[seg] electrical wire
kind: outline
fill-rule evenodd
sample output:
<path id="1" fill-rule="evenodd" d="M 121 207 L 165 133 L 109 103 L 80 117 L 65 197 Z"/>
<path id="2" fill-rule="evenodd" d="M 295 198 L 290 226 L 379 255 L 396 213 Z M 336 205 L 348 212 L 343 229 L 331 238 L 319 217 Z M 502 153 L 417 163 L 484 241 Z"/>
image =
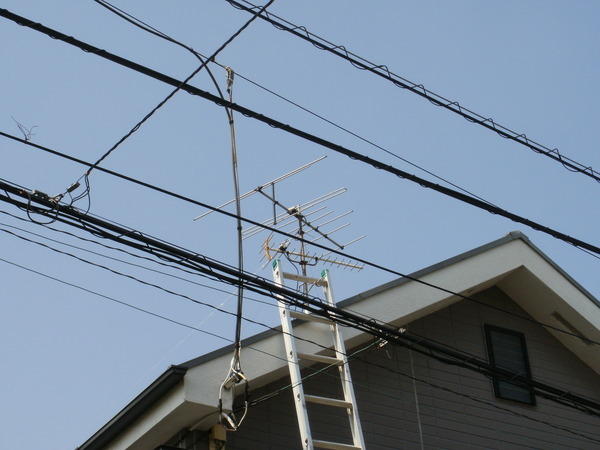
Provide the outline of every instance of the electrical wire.
<path id="1" fill-rule="evenodd" d="M 348 149 L 342 146 L 285 124 L 244 107 L 223 100 L 207 92 L 185 84 L 180 89 L 209 100 L 222 107 L 227 107 L 251 118 L 255 119 L 282 130 L 367 164 L 418 184 L 422 186 L 476 207 L 520 223 L 558 239 L 600 255 L 600 247 L 591 244 L 535 222 L 462 193 L 436 184 L 374 159 Z M 117 56 L 79 41 L 15 15 L 0 8 L 0 16 L 8 18 L 20 24 L 44 33 L 97 55 L 118 63 L 170 84 L 180 86 L 181 82 Z"/>
<path id="2" fill-rule="evenodd" d="M 182 324 L 178 323 L 178 324 L 185 326 L 187 326 L 189 328 L 193 328 L 195 327 L 190 327 L 184 324 Z M 166 319 L 174 323 L 176 323 L 178 322 L 173 321 L 169 319 Z M 136 309 L 141 310 L 140 308 L 134 307 Z M 552 424 L 546 423 L 551 426 L 552 426 Z M 541 423 L 545 423 L 545 422 L 542 421 Z M 157 314 L 149 313 L 155 315 Z M 479 399 L 475 399 L 476 401 Z M 6 260 L 1 260 L 4 261 Z M 118 302 L 121 303 L 123 302 Z M 146 312 L 148 311 L 143 311 Z M 87 290 L 86 288 L 85 290 Z M 201 329 L 200 331 L 202 331 Z"/>
<path id="3" fill-rule="evenodd" d="M 578 335 L 549 324 L 538 321 L 533 318 L 499 308 L 463 294 L 425 281 L 415 277 L 341 251 L 337 249 L 332 249 L 321 244 L 307 242 L 318 248 L 355 261 L 396 276 L 401 277 L 465 300 L 476 303 L 481 305 L 526 321 L 538 324 L 546 328 L 568 336 L 576 337 L 590 343 L 600 345 L 600 343 Z M 207 204 L 156 186 L 98 166 L 99 170 L 111 175 L 172 197 L 216 212 L 222 215 L 232 218 L 237 218 L 236 215 Z M 0 131 L 0 135 L 63 158 L 85 165 L 91 164 L 81 160 L 59 152 L 5 133 Z M 242 221 L 251 225 L 260 227 L 271 232 L 294 239 L 298 237 L 277 229 L 257 222 L 247 218 L 241 217 Z M 16 185 L 22 191 L 27 192 L 28 188 Z M 12 184 L 1 179 L 7 185 Z M 128 232 L 135 233 L 135 229 Z"/>
<path id="4" fill-rule="evenodd" d="M 135 281 L 139 283 L 162 291 L 168 294 L 185 299 L 201 306 L 204 306 L 227 315 L 237 318 L 238 314 L 215 306 L 209 303 L 201 301 L 151 282 L 146 281 L 132 275 L 121 272 L 114 269 L 94 262 L 73 254 L 56 248 L 33 239 L 27 238 L 9 230 L 0 228 L 0 232 L 13 236 L 27 242 L 32 243 L 52 251 L 75 259 L 86 264 L 102 269 L 116 275 Z M 280 329 L 252 319 L 242 317 L 242 320 L 278 333 L 287 334 Z M 304 341 L 326 350 L 329 348 L 312 340 L 305 338 L 296 337 L 297 340 Z M 260 302 L 275 308 L 273 303 Z M 21 231 L 29 232 L 26 229 Z M 285 358 L 280 359 L 287 361 Z M 64 245 L 70 244 L 60 243 Z"/>
<path id="5" fill-rule="evenodd" d="M 381 64 L 377 65 L 349 51 L 342 45 L 336 45 L 311 33 L 303 26 L 295 25 L 269 12 L 259 14 L 260 19 L 272 24 L 275 28 L 288 32 L 309 42 L 317 48 L 328 52 L 344 59 L 357 68 L 377 75 L 391 82 L 396 86 L 405 89 L 426 99 L 435 105 L 461 116 L 470 122 L 475 123 L 495 132 L 500 136 L 529 148 L 536 153 L 546 156 L 560 163 L 569 171 L 580 173 L 600 182 L 600 173 L 593 170 L 591 166 L 579 163 L 561 154 L 557 148 L 551 149 L 527 138 L 526 134 L 515 132 L 495 122 L 492 118 L 478 114 L 462 106 L 456 101 L 452 101 L 434 93 L 423 86 L 409 81 L 391 72 L 386 65 Z M 241 0 L 246 6 L 236 0 L 224 0 L 237 9 L 242 10 L 255 14 L 256 6 L 246 0 Z"/>
<path id="6" fill-rule="evenodd" d="M 215 306 L 207 302 L 198 300 L 185 294 L 179 293 L 160 285 L 144 280 L 140 278 L 91 261 L 76 255 L 56 248 L 38 241 L 20 235 L 12 231 L 6 229 L 0 228 L 0 232 L 13 236 L 27 242 L 35 244 L 52 251 L 77 260 L 83 263 L 102 269 L 111 273 L 134 281 L 143 285 L 157 289 L 171 295 L 182 298 L 199 305 L 210 308 L 224 314 L 229 315 L 237 319 L 238 314 Z M 246 322 L 256 325 L 275 331 L 282 332 L 262 322 L 247 318 L 243 318 Z M 307 341 L 313 344 L 320 345 L 312 341 Z M 324 350 L 328 347 L 321 346 Z"/>
<path id="7" fill-rule="evenodd" d="M 259 121 L 306 140 L 344 155 L 348 157 L 412 182 L 478 208 L 509 219 L 568 243 L 578 248 L 587 250 L 600 256 L 600 247 L 593 245 L 541 224 L 452 189 L 437 184 L 367 156 L 325 139 L 286 124 L 245 107 L 225 101 L 214 95 L 195 87 L 185 84 L 173 78 L 103 50 L 95 47 L 12 13 L 4 9 L 0 9 L 0 16 L 9 19 L 22 26 L 28 27 L 86 51 L 147 75 L 210 101 L 221 107 L 227 107 L 248 117 Z"/>
<path id="8" fill-rule="evenodd" d="M 499 377 L 521 386 L 532 388 L 538 396 L 600 416 L 600 404 L 575 394 L 548 385 L 502 368 L 494 366 L 476 357 L 411 333 L 407 333 L 404 329 L 398 330 L 388 325 L 365 320 L 347 311 L 320 302 L 306 296 L 275 285 L 255 277 L 250 277 L 244 274 L 244 280 L 247 284 L 249 289 L 258 292 L 265 292 L 270 296 L 275 296 L 285 303 L 301 307 L 319 316 L 325 317 L 341 325 L 350 326 L 360 331 L 399 345 L 408 347 L 419 353 L 431 356 L 443 362 L 462 367 L 487 376 Z M 225 269 L 222 264 L 215 264 L 191 254 L 186 258 L 190 261 L 201 262 L 211 268 L 208 270 L 197 267 L 201 271 L 220 280 L 234 284 L 238 282 L 236 278 L 225 277 L 217 272 Z M 148 248 L 151 244 L 173 253 L 176 249 L 161 245 L 145 237 L 139 236 L 133 236 L 138 240 L 143 240 L 145 246 L 136 246 L 131 243 L 126 243 L 140 250 L 153 252 Z M 182 252 L 177 252 L 174 256 L 182 263 Z M 96 226 L 98 235 L 100 230 L 98 221 L 92 221 Z M 89 217 L 80 217 L 80 220 L 90 220 Z M 73 214 L 71 210 L 61 212 Z M 110 226 L 110 230 L 115 230 L 115 226 Z M 166 254 L 162 254 L 161 258 L 166 258 Z M 15 199 L 10 201 L 15 205 Z M 44 202 L 38 199 L 39 204 Z M 57 219 L 64 221 L 63 217 Z M 120 237 L 124 236 L 121 231 Z"/>
<path id="9" fill-rule="evenodd" d="M 94 291 L 90 289 L 58 278 L 41 272 L 0 257 L 0 261 L 13 266 L 65 285 L 105 299 L 110 301 L 146 314 L 185 328 L 200 332 L 209 336 L 215 337 L 230 342 L 232 341 L 224 337 L 208 331 L 184 323 L 167 317 L 165 316 L 137 306 L 104 294 Z"/>
<path id="10" fill-rule="evenodd" d="M 595 442 L 600 442 L 600 440 L 559 425 L 543 420 L 535 418 L 519 412 L 476 397 L 472 395 L 462 393 L 450 388 L 445 387 L 433 382 L 411 375 L 390 367 L 373 361 L 368 358 L 370 352 L 363 356 L 361 355 L 368 350 L 372 350 L 378 343 L 373 343 L 347 355 L 347 359 L 360 361 L 370 366 L 382 369 L 405 378 L 452 394 L 490 407 L 533 422 L 539 423 L 564 432 Z M 250 403 L 250 408 L 270 400 L 286 392 L 293 388 L 294 384 L 289 384 L 276 390 L 263 395 Z M 378 390 L 370 384 L 360 383 L 353 381 L 353 384 L 370 392 L 379 394 L 391 399 L 395 399 L 401 402 L 405 399 L 396 396 L 393 392 Z M 319 370 L 303 377 L 302 381 L 322 375 L 331 366 L 326 366 Z"/>
<path id="11" fill-rule="evenodd" d="M 555 429 L 557 429 L 594 442 L 600 442 L 600 440 L 572 430 L 568 428 L 526 415 L 513 410 L 485 400 L 445 387 L 433 382 L 403 372 L 399 370 L 366 359 L 366 357 L 362 357 L 359 355 L 356 359 L 372 366 L 385 370 L 389 372 L 431 387 L 445 391 L 470 400 L 516 416 L 522 418 L 535 422 L 543 424 Z M 386 397 L 390 395 L 390 393 L 385 393 Z"/>
<path id="12" fill-rule="evenodd" d="M 82 291 L 137 311 L 182 327 L 225 341 L 232 345 L 235 342 L 231 339 L 223 336 L 185 323 L 134 305 L 99 292 L 58 278 L 0 257 L 0 261 L 26 271 L 56 282 Z M 258 349 L 250 344 L 247 348 L 287 363 L 287 358 L 282 357 L 266 351 Z M 256 322 L 251 322 L 279 334 L 285 334 L 281 329 Z M 312 340 L 295 337 L 298 339 L 325 349 L 329 348 Z M 304 370 L 315 370 L 310 366 L 296 363 Z M 228 314 L 230 313 L 226 311 L 218 311 Z M 244 320 L 251 320 L 244 318 Z"/>
<path id="13" fill-rule="evenodd" d="M 558 426 L 542 420 L 532 418 L 528 416 L 469 395 L 457 392 L 453 390 L 422 379 L 415 378 L 401 372 L 371 361 L 364 360 L 357 355 L 371 348 L 376 344 L 372 344 L 348 355 L 349 360 L 356 358 L 362 360 L 370 365 L 381 368 L 419 382 L 469 399 L 523 418 L 547 425 L 590 440 L 597 441 L 590 437 L 566 428 Z M 180 322 L 111 297 L 48 275 L 2 258 L 0 258 L 0 261 L 66 285 L 103 298 L 119 304 L 183 327 L 230 342 L 231 340 L 217 334 Z M 271 399 L 292 388 L 292 383 L 276 391 L 260 397 L 250 402 L 249 406 L 252 407 Z M 329 367 L 329 365 L 302 378 L 303 382 L 307 379 L 320 375 L 326 371 Z M 373 390 L 372 386 L 360 384 L 360 386 Z M 263 353 L 267 355 L 281 359 L 275 355 L 261 351 Z M 390 397 L 390 393 L 386 392 L 385 395 Z M 256 349 L 252 350 L 260 351 Z"/>
<path id="14" fill-rule="evenodd" d="M 1 261 L 5 263 L 54 281 L 116 303 L 143 313 L 192 330 L 233 343 L 233 341 L 220 335 L 181 322 L 139 307 L 107 295 L 99 293 L 90 289 L 60 279 L 10 261 L 0 258 Z M 310 366 L 305 366 L 299 363 L 295 363 L 305 370 L 310 370 L 314 372 L 305 376 L 303 380 L 325 373 L 324 372 L 335 365 L 332 364 L 317 370 Z M 274 358 L 278 359 L 287 363 L 287 359 L 265 351 L 260 350 L 249 344 L 248 348 Z M 376 344 L 374 343 L 364 348 L 349 355 L 350 359 L 359 354 Z M 328 348 L 316 342 L 305 339 L 300 339 L 323 348 Z M 264 398 L 249 402 L 250 407 L 265 400 Z M 263 325 L 268 329 L 283 333 L 283 331 L 267 326 Z M 277 395 L 281 393 L 287 389 L 282 389 L 277 392 Z M 335 377 L 334 375 L 328 374 L 327 375 Z"/>
<path id="15" fill-rule="evenodd" d="M 240 74 L 236 70 L 236 77 L 241 79 L 288 103 L 301 110 L 327 123 L 352 136 L 406 163 L 460 190 L 489 204 L 494 204 L 463 188 L 452 182 L 424 168 L 375 143 L 328 119 L 258 83 Z M 115 14 L 143 30 L 167 41 L 186 49 L 202 61 L 202 58 L 207 59 L 209 58 L 191 48 L 192 47 L 181 42 L 168 35 L 119 8 L 103 0 L 94 0 Z M 220 97 L 225 98 L 207 64 L 206 68 L 219 92 Z M 226 70 L 228 66 L 221 64 L 214 57 L 210 62 Z M 230 111 L 226 109 L 228 116 Z"/>
<path id="16" fill-rule="evenodd" d="M 236 213 L 237 217 L 236 222 L 236 230 L 238 257 L 238 269 L 241 273 L 244 269 L 243 239 L 242 230 L 243 232 L 239 181 L 237 149 L 235 134 L 235 125 L 233 111 L 226 108 L 230 129 L 231 151 L 231 159 Z M 237 314 L 235 332 L 235 347 L 230 369 L 227 378 L 235 377 L 244 379 L 246 381 L 241 368 L 241 336 L 243 309 L 244 287 L 243 280 L 240 279 L 238 285 L 237 300 Z M 227 90 L 229 97 L 229 101 L 232 102 L 233 96 L 234 71 L 228 67 L 226 71 L 227 73 Z"/>
<path id="17" fill-rule="evenodd" d="M 128 261 L 107 255 L 85 248 L 54 239 L 16 226 L 0 222 L 0 226 L 13 228 L 40 238 L 101 257 L 165 276 L 208 289 L 230 295 L 234 295 L 232 292 L 213 286 L 195 281 L 163 271 L 158 270 Z M 75 238 L 104 247 L 108 249 L 124 253 L 130 256 L 148 261 L 190 274 L 197 276 L 202 276 L 194 271 L 188 270 L 184 268 L 130 252 L 123 249 L 107 245 L 101 242 L 91 239 L 87 239 L 73 233 L 62 230 L 52 228 L 45 226 L 50 230 L 68 235 Z M 277 307 L 272 303 L 252 297 L 245 296 L 243 299 L 271 307 Z M 19 220 L 28 221 L 5 211 L 0 210 L 0 214 L 4 214 Z"/>
<path id="18" fill-rule="evenodd" d="M 211 57 L 204 61 L 201 56 L 190 47 L 186 46 L 163 33 L 121 10 L 119 10 L 105 1 L 97 0 L 95 1 L 119 16 L 142 29 L 166 40 L 181 46 L 189 51 L 197 57 L 207 69 L 212 80 L 218 91 L 221 98 L 224 98 L 223 94 L 210 69 L 206 66 L 206 62 L 214 59 L 224 46 L 216 52 Z M 235 347 L 229 374 L 227 378 L 235 377 L 237 379 L 244 380 L 247 386 L 248 381 L 243 375 L 240 358 L 241 354 L 241 335 L 242 313 L 244 295 L 243 292 L 243 284 L 241 281 L 238 286 L 238 310 L 236 319 L 235 336 Z M 233 177 L 236 202 L 236 214 L 241 217 L 241 209 L 239 195 L 239 187 L 237 163 L 233 111 L 226 109 L 231 133 L 231 138 Z M 238 250 L 238 270 L 243 272 L 243 255 L 242 232 L 241 220 L 238 217 L 237 222 Z M 232 101 L 233 71 L 227 67 L 227 90 L 229 94 L 229 100 Z M 235 431 L 243 418 L 236 423 L 232 422 L 232 426 Z M 274 1 L 272 0 L 261 9 L 264 10 Z M 247 22 L 243 29 L 249 25 L 256 17 Z M 226 415 L 227 422 L 231 422 L 232 418 Z M 222 405 L 221 396 L 220 392 L 219 399 L 219 404 Z M 220 416 L 223 417 L 223 412 L 220 410 Z"/>
<path id="19" fill-rule="evenodd" d="M 137 27 L 145 31 L 158 37 L 181 47 L 193 54 L 203 64 L 205 59 L 206 61 L 211 62 L 209 57 L 207 57 L 196 51 L 191 47 L 173 38 L 152 26 L 110 3 L 104 0 L 93 0 L 97 3 L 116 15 Z M 224 99 L 225 98 L 217 81 L 208 64 L 205 67 L 220 97 Z"/>
<path id="20" fill-rule="evenodd" d="M 161 108 L 197 74 L 205 67 L 210 60 L 214 58 L 223 50 L 244 30 L 256 19 L 256 16 L 250 19 L 217 49 L 208 59 L 204 61 L 197 55 L 201 62 L 200 66 L 196 69 L 170 93 L 127 133 L 121 138 L 96 161 L 74 185 L 78 183 L 82 179 L 88 180 L 90 173 L 97 167 L 114 151 L 126 140 L 132 135 L 149 119 Z M 260 11 L 264 10 L 275 0 L 270 0 Z M 114 12 L 111 8 L 108 9 Z M 220 89 L 217 90 L 221 93 Z M 101 2 L 96 2 L 101 4 Z"/>
<path id="21" fill-rule="evenodd" d="M 567 404 L 565 405 L 570 406 L 571 406 L 573 405 Z M 442 362 L 446 362 L 444 361 L 442 360 Z M 550 397 L 545 397 L 548 398 Z M 436 359 L 438 359 L 437 357 Z M 580 409 L 579 407 L 578 409 Z"/>

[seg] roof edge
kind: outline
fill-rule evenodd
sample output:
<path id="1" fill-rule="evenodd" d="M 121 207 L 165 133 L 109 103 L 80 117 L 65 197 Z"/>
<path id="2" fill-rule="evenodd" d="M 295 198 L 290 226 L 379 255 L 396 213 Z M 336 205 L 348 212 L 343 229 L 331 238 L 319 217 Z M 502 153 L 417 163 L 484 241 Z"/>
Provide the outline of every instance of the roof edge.
<path id="1" fill-rule="evenodd" d="M 164 395 L 182 380 L 188 370 L 231 352 L 233 348 L 232 344 L 217 349 L 213 351 L 175 366 L 172 366 L 139 395 L 108 423 L 76 450 L 99 450 L 144 413 L 146 408 Z M 526 244 L 579 290 L 591 301 L 600 308 L 600 301 L 578 283 L 550 258 L 532 243 L 528 237 L 520 231 L 512 231 L 503 237 L 402 277 L 338 302 L 339 307 L 344 308 L 384 291 L 412 281 L 477 255 L 501 246 L 512 241 L 520 240 Z M 249 346 L 270 336 L 277 333 L 277 329 L 269 329 L 242 340 L 242 346 Z"/>
<path id="2" fill-rule="evenodd" d="M 187 367 L 179 365 L 172 365 L 141 393 L 124 408 L 112 419 L 80 446 L 75 450 L 100 450 L 120 433 L 147 411 L 147 408 L 154 403 L 182 381 L 187 371 Z"/>
<path id="3" fill-rule="evenodd" d="M 470 250 L 397 279 L 393 280 L 339 302 L 337 306 L 343 308 L 358 302 L 366 298 L 395 287 L 412 281 L 469 258 L 500 246 L 512 241 L 521 240 L 526 244 L 556 270 L 586 296 L 591 301 L 600 308 L 600 300 L 595 297 L 574 279 L 555 262 L 535 245 L 531 241 L 527 235 L 520 231 L 516 230 L 510 232 L 503 237 Z"/>

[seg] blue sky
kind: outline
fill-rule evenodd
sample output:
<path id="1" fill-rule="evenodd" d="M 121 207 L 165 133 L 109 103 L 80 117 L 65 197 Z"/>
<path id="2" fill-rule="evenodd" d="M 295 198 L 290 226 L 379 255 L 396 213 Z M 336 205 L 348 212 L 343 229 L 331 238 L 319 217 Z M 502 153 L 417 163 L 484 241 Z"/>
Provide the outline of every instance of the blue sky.
<path id="1" fill-rule="evenodd" d="M 7 449 L 27 442 L 31 448 L 74 448 L 83 442 L 168 367 L 227 344 L 235 332 L 231 317 L 82 262 L 3 232 L 0 338 L 4 365 L 0 414 L 4 424 L 0 446 Z M 598 123 L 600 7 L 595 1 L 411 2 L 380 1 L 374 7 L 362 2 L 275 1 L 270 11 L 318 35 L 435 92 L 596 170 L 600 170 Z M 598 246 L 598 183 L 459 117 L 261 21 L 256 21 L 218 56 L 218 61 L 253 81 L 502 208 Z M 286 205 L 300 204 L 343 186 L 349 191 L 326 204 L 336 215 L 353 209 L 350 226 L 337 234 L 343 242 L 366 233 L 367 237 L 347 249 L 349 253 L 406 274 L 519 230 L 595 296 L 599 297 L 598 259 L 554 238 L 436 193 L 237 114 L 236 131 L 242 193 L 326 154 L 326 160 L 277 186 L 277 197 Z M 88 161 L 95 161 L 173 89 L 166 85 L 1 18 L 2 60 L 0 131 L 22 137 L 15 120 L 34 131 L 31 141 Z M 105 167 L 215 206 L 233 198 L 228 124 L 224 111 L 212 103 L 180 92 L 102 163 Z M 231 264 L 236 262 L 235 221 L 215 214 L 194 222 L 202 209 L 94 171 L 91 176 L 91 213 Z M 6 1 L 0 7 L 182 80 L 199 65 L 189 52 L 140 31 L 92 1 Z M 133 262 L 231 292 L 231 288 L 159 267 L 27 221 L 24 212 L 2 203 L 1 228 L 231 311 L 236 307 L 232 295 L 127 264 Z M 251 17 L 222 1 L 128 2 L 114 0 L 114 4 L 207 56 Z M 439 180 L 237 77 L 234 86 L 234 102 L 442 185 Z M 0 178 L 53 195 L 63 191 L 83 174 L 85 168 L 1 137 L 2 164 Z M 337 295 L 340 300 L 391 279 L 390 275 L 370 268 L 358 272 L 331 270 Z M 271 278 L 259 254 L 265 233 L 245 241 L 245 269 Z M 194 332 L 113 302 L 107 296 L 220 335 L 222 339 Z M 256 195 L 242 204 L 243 216 L 259 221 L 269 218 L 271 206 Z M 278 321 L 274 307 L 247 301 L 244 314 L 272 325 Z M 204 70 L 191 83 L 203 90 L 216 92 Z M 224 89 L 226 71 L 213 64 L 212 70 Z M 261 331 L 261 327 L 244 325 L 244 336 Z M 55 280 L 86 288 L 93 294 Z"/>

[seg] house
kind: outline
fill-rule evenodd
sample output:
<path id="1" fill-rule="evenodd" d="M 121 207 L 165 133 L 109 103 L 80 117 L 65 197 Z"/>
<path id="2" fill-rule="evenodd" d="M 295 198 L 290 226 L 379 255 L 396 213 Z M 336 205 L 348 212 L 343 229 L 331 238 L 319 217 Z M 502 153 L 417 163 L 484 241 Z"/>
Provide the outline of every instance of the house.
<path id="1" fill-rule="evenodd" d="M 366 445 L 372 449 L 473 448 L 600 448 L 600 303 L 531 243 L 525 235 L 515 231 L 501 239 L 412 274 L 427 285 L 403 277 L 338 303 L 339 307 L 377 319 L 501 367 L 509 367 L 552 389 L 541 395 L 530 386 L 516 385 L 494 376 L 486 376 L 406 347 L 389 345 L 353 328 L 343 328 Z M 230 362 L 232 348 L 225 348 L 170 368 L 78 449 L 208 449 L 211 428 L 229 449 L 295 449 L 301 447 L 281 335 L 270 329 L 243 342 L 243 368 L 252 385 L 251 398 L 254 402 L 238 431 L 218 435 L 217 391 Z M 347 421 L 323 407 L 310 414 L 313 434 L 339 441 L 348 431 Z M 335 370 L 316 372 L 314 367 L 306 369 L 305 389 L 321 393 L 337 390 Z M 300 348 L 319 338 L 313 323 L 297 321 L 294 327 Z M 566 394 L 576 394 L 578 400 L 567 399 Z M 221 448 L 213 441 L 210 448 Z"/>

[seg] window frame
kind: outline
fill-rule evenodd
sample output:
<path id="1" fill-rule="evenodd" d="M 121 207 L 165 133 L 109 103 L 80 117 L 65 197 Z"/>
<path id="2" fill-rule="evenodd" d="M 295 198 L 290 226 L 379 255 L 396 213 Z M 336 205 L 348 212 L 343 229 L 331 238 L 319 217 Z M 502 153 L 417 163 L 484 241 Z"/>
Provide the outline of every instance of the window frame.
<path id="1" fill-rule="evenodd" d="M 521 357 L 525 372 L 523 375 L 528 379 L 532 379 L 528 353 L 524 333 L 488 324 L 484 324 L 484 328 L 486 345 L 490 364 L 495 368 L 500 368 L 508 370 L 513 370 L 513 369 L 497 365 L 496 360 L 496 354 L 492 340 L 491 332 L 499 333 L 518 338 L 520 346 Z M 536 406 L 536 397 L 532 387 L 525 387 L 500 378 L 496 376 L 492 376 L 492 382 L 495 397 L 500 399 L 527 405 Z M 529 397 L 527 400 L 508 395 L 502 391 L 501 383 L 507 383 L 512 385 L 527 392 Z"/>

